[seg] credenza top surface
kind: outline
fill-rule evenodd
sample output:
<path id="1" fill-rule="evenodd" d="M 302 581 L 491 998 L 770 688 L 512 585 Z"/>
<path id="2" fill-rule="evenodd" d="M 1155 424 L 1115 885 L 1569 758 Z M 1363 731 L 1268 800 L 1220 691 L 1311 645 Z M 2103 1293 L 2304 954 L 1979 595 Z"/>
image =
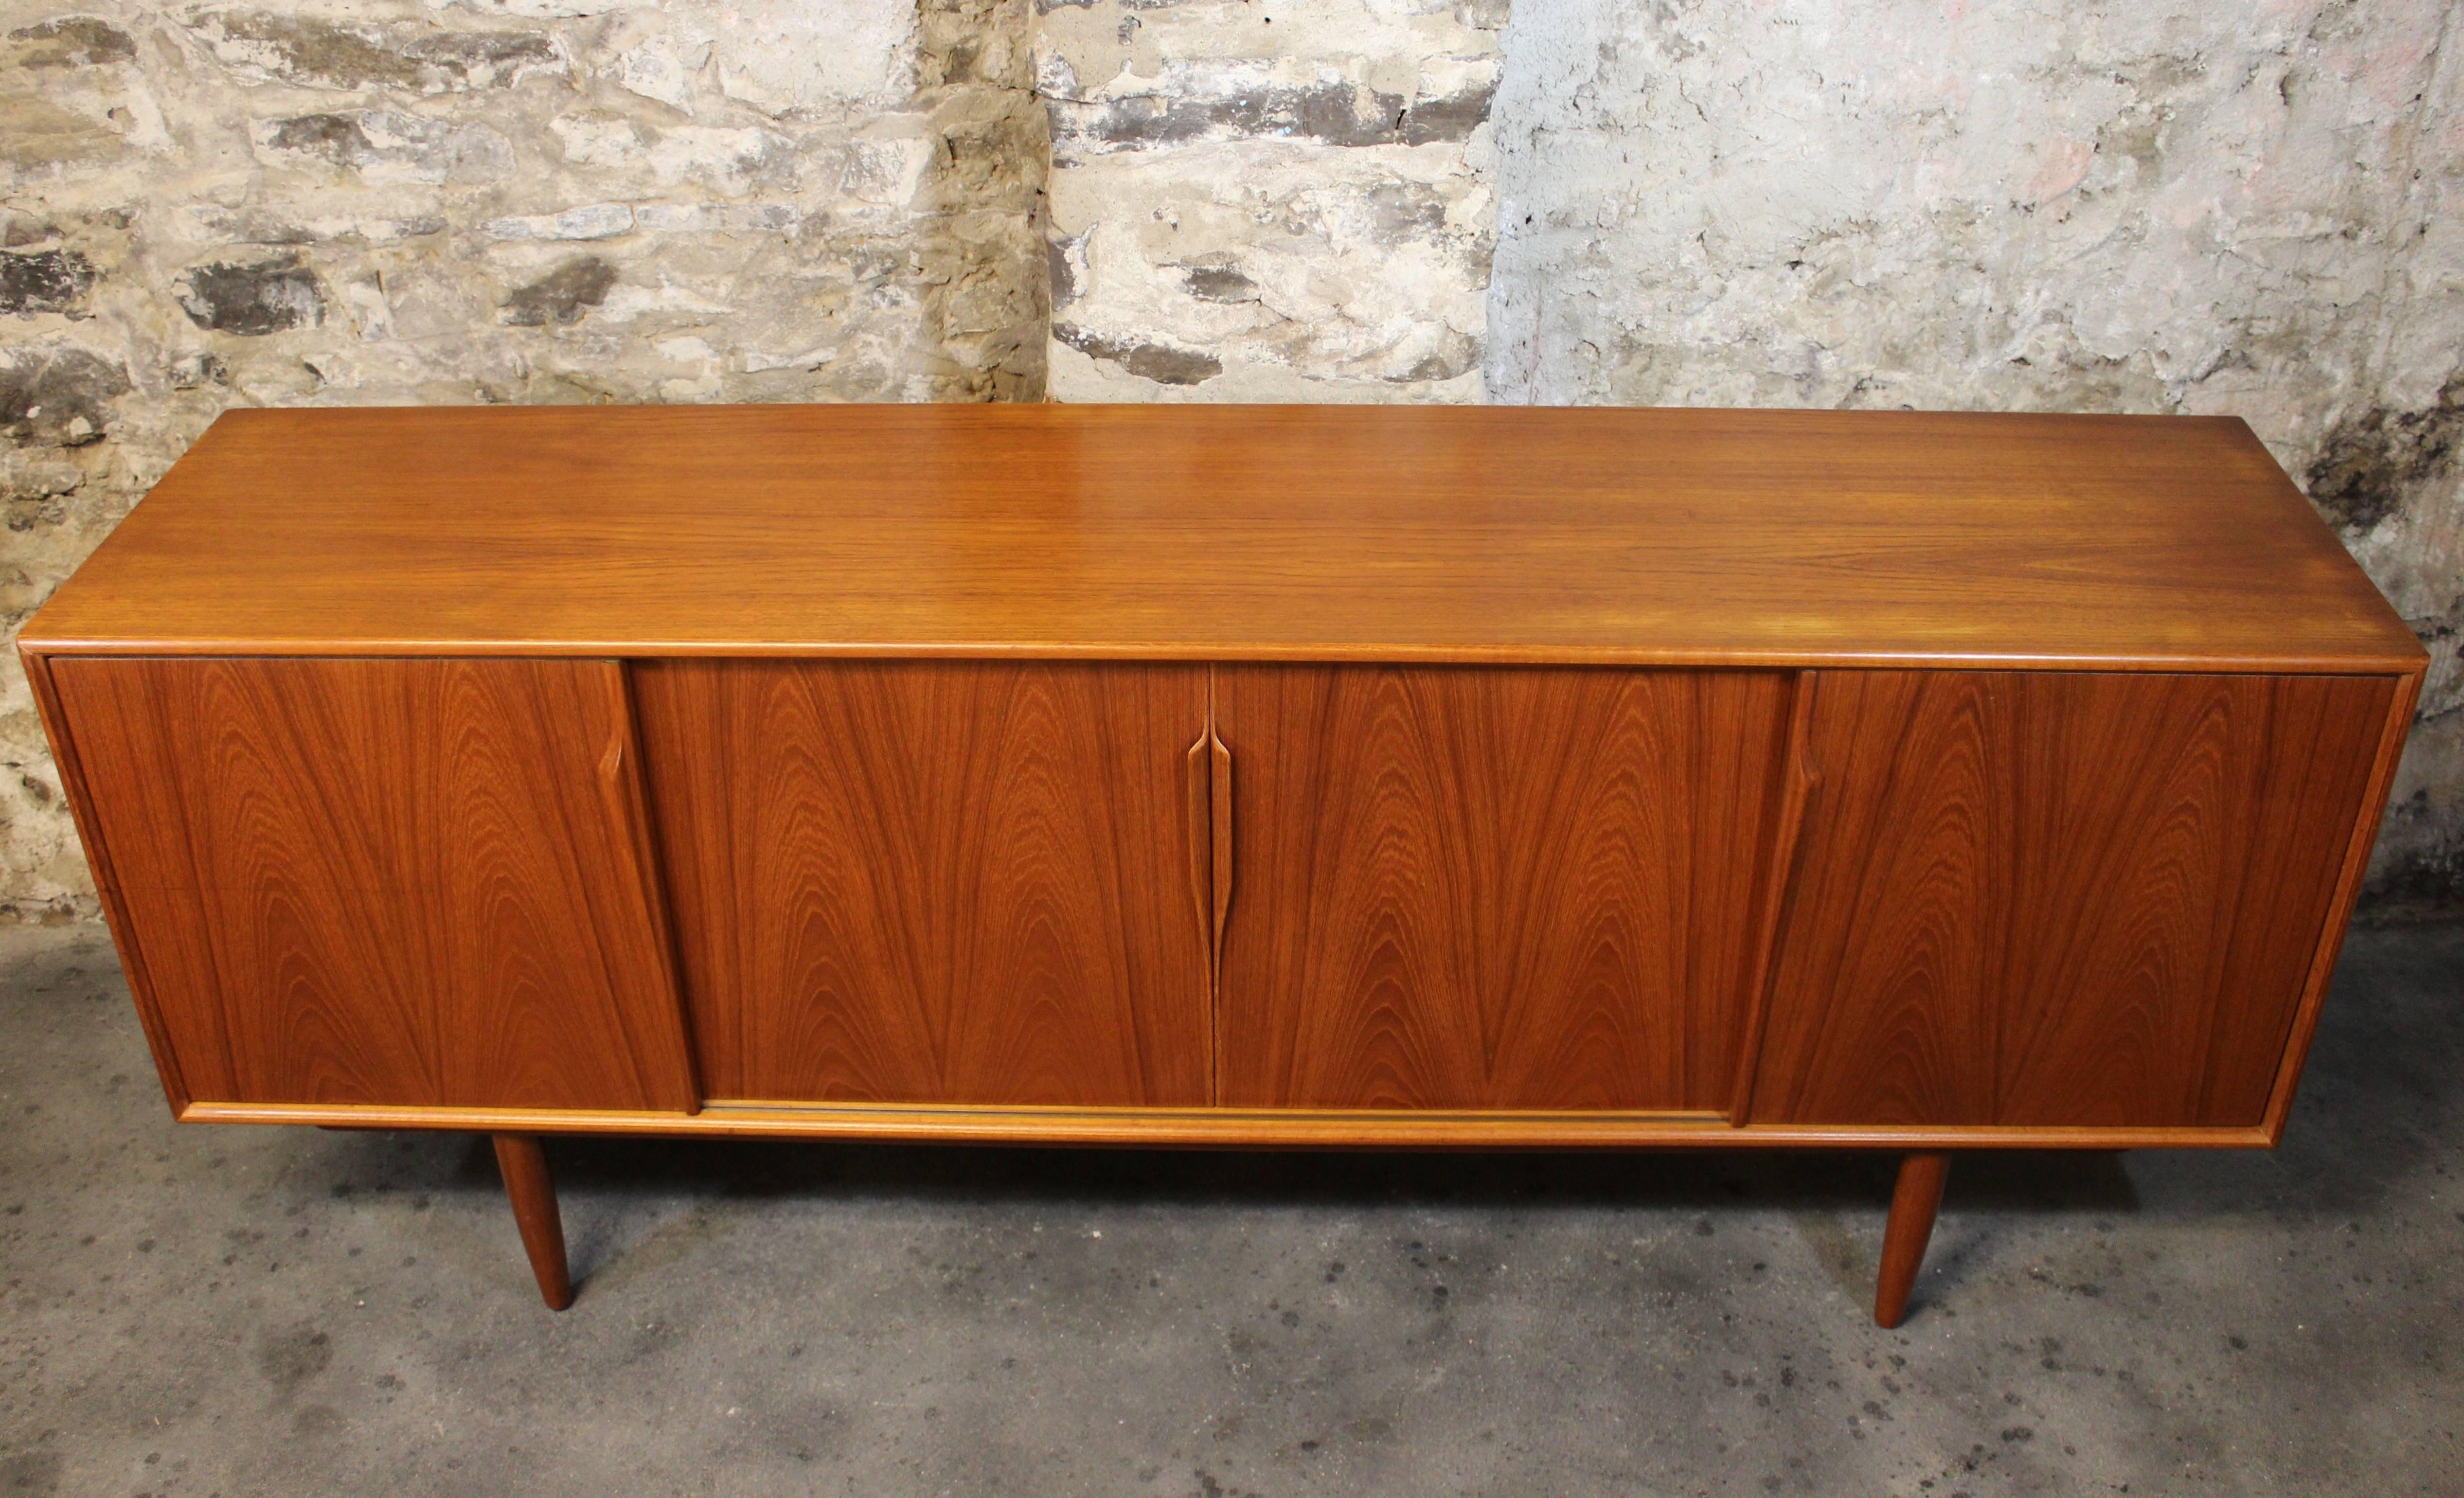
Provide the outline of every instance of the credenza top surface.
<path id="1" fill-rule="evenodd" d="M 2420 647 L 2238 419 L 1759 410 L 1384 407 L 803 406 L 240 410 L 221 417 L 22 633 L 31 650 L 112 652 L 997 655 L 1111 658 L 1434 660 L 1799 666 L 1900 664 L 2326 671 L 2417 670 Z"/>

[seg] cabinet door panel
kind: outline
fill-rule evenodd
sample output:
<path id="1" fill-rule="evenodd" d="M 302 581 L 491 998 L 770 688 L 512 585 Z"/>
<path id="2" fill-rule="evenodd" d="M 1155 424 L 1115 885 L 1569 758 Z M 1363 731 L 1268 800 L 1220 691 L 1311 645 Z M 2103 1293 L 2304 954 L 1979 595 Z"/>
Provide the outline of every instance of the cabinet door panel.
<path id="1" fill-rule="evenodd" d="M 2261 1121 L 2395 690 L 2392 678 L 2062 673 L 1824 672 L 1812 696 L 1811 758 L 1820 777 L 1781 949 L 1752 1108 L 1756 1122 L 2015 1125 L 2251 1125 Z"/>
<path id="2" fill-rule="evenodd" d="M 1231 750 L 1235 873 L 1221 980 L 1222 1100 L 1245 1106 L 1722 1110 L 1728 1104 L 1756 936 L 1758 864 L 1768 853 L 1793 677 L 1772 673 L 1576 670 L 1228 667 L 1217 674 L 1217 729 Z"/>
<path id="3" fill-rule="evenodd" d="M 697 1047 L 712 1096 L 767 1100 L 1116 1105 L 1208 1103 L 1211 1029 L 1204 936 L 1194 888 L 1186 752 L 1205 732 L 1205 668 L 1027 662 L 667 662 L 639 668 L 636 681 Z"/>
<path id="4" fill-rule="evenodd" d="M 51 670 L 114 877 L 114 911 L 137 952 L 182 1078 L 198 1101 L 682 1110 L 697 1104 L 643 839 L 623 677 L 614 662 L 497 660 L 58 659 Z"/>

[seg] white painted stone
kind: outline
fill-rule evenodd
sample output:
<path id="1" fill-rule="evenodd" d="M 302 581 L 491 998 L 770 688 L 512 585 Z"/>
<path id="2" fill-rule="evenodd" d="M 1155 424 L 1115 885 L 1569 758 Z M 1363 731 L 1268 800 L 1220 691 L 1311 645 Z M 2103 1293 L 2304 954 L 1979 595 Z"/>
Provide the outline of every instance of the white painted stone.
<path id="1" fill-rule="evenodd" d="M 794 232 L 802 218 L 795 206 L 782 204 L 652 204 L 637 206 L 634 214 L 635 227 L 642 231 L 666 233 L 783 234 Z"/>
<path id="2" fill-rule="evenodd" d="M 912 89 L 914 16 L 913 0 L 737 0 L 718 9 L 715 29 L 715 55 L 722 92 L 775 116 L 800 111 L 839 110 L 858 101 L 886 101 Z"/>
<path id="3" fill-rule="evenodd" d="M 601 324 L 623 325 L 645 318 L 683 314 L 697 318 L 726 316 L 737 310 L 728 303 L 705 297 L 662 275 L 655 286 L 620 285 L 612 291 L 596 316 Z"/>
<path id="4" fill-rule="evenodd" d="M 709 36 L 696 35 L 681 38 L 664 32 L 617 55 L 609 70 L 610 77 L 624 89 L 689 115 L 693 114 L 693 79 L 707 63 L 714 44 Z"/>
<path id="5" fill-rule="evenodd" d="M 640 161 L 646 155 L 642 133 L 631 120 L 609 111 L 590 110 L 558 116 L 548 125 L 560 142 L 565 162 L 580 166 L 618 166 Z"/>
<path id="6" fill-rule="evenodd" d="M 728 196 L 742 196 L 767 163 L 786 164 L 793 144 L 773 131 L 757 127 L 680 126 L 662 131 L 648 152 L 648 162 L 657 181 L 665 187 L 693 180 Z"/>
<path id="7" fill-rule="evenodd" d="M 633 231 L 632 208 L 625 204 L 607 203 L 577 208 L 554 213 L 505 217 L 488 220 L 476 226 L 479 233 L 495 239 L 580 241 L 614 237 Z"/>
<path id="8" fill-rule="evenodd" d="M 458 11 L 479 15 L 504 15 L 536 18 L 576 18 L 601 15 L 622 11 L 656 9 L 666 0 L 422 0 L 429 9 L 436 11 Z"/>

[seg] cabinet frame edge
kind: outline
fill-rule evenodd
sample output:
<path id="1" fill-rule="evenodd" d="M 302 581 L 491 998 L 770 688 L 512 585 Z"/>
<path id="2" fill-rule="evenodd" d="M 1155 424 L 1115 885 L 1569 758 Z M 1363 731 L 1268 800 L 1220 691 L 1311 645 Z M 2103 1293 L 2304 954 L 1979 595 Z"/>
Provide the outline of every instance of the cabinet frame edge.
<path id="1" fill-rule="evenodd" d="M 2259 1129 L 2271 1149 L 2280 1141 L 2377 837 L 2427 672 L 2426 661 L 2398 675 L 2372 767 L 2348 841 L 2345 856 L 2316 946 Z"/>
<path id="2" fill-rule="evenodd" d="M 1156 1148 L 1541 1150 L 1786 1147 L 1826 1149 L 2001 1149 L 2264 1148 L 2271 1142 L 2255 1126 L 1942 1126 L 1731 1125 L 1721 1112 L 1644 1112 L 979 1106 L 884 1104 L 812 1106 L 708 1099 L 699 1114 L 554 1110 L 192 1103 L 179 1114 L 185 1123 L 308 1124 L 351 1128 L 578 1135 L 753 1137 Z"/>
<path id="3" fill-rule="evenodd" d="M 84 854 L 92 873 L 108 930 L 119 956 L 173 1117 L 183 1117 L 194 1102 L 182 1064 L 172 1045 L 132 920 L 127 915 L 110 853 L 93 811 L 89 789 L 72 728 L 52 673 L 53 654 L 18 640 L 17 648 Z"/>

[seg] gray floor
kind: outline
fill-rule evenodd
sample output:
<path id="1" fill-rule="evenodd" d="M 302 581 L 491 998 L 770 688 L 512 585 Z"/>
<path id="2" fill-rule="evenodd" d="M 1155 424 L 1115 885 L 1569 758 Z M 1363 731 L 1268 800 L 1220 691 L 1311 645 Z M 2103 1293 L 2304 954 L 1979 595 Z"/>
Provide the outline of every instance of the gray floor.
<path id="1" fill-rule="evenodd" d="M 1884 1333 L 1865 1318 L 1887 1175 L 1860 1157 L 1373 1157 L 1101 1154 L 612 1142 L 553 1144 L 583 1295 L 560 1317 L 539 1306 L 484 1146 L 467 1137 L 172 1126 L 107 943 L 91 930 L 0 930 L 0 1494 L 1171 1494 L 2191 1493 L 2464 1492 L 2464 929 L 2357 933 L 2281 1153 L 2013 1156 L 1961 1163 L 1909 1324 Z"/>

